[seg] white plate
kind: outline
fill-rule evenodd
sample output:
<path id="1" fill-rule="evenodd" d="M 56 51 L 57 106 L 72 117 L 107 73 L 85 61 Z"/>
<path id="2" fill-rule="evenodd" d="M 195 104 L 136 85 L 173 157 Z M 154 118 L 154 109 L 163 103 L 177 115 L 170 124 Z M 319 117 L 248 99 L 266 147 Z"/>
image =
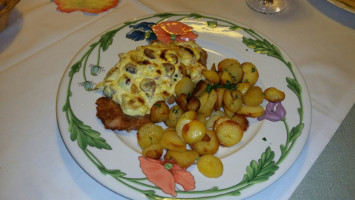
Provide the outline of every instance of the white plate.
<path id="1" fill-rule="evenodd" d="M 224 199 L 242 199 L 257 193 L 270 185 L 287 171 L 301 152 L 308 136 L 311 119 L 311 105 L 307 87 L 300 73 L 289 56 L 269 39 L 244 25 L 221 18 L 197 14 L 177 13 L 179 14 L 166 13 L 143 17 L 116 26 L 93 39 L 78 52 L 70 63 L 61 81 L 57 97 L 57 116 L 58 124 L 63 140 L 69 151 L 78 164 L 93 178 L 108 188 L 123 196 L 133 199 L 171 197 L 146 180 L 139 166 L 140 147 L 137 145 L 135 132 L 125 132 L 117 133 L 105 129 L 96 116 L 96 108 L 95 101 L 102 95 L 88 90 L 96 83 L 102 81 L 107 71 L 118 62 L 118 53 L 126 52 L 135 48 L 140 45 L 147 45 L 146 41 L 134 41 L 126 38 L 126 34 L 130 31 L 129 25 L 144 22 L 158 22 L 164 20 L 179 20 L 192 27 L 199 36 L 196 42 L 208 52 L 208 66 L 225 58 L 235 58 L 242 62 L 252 62 L 257 66 L 260 76 L 257 84 L 264 89 L 273 86 L 285 92 L 286 98 L 282 103 L 287 113 L 283 121 L 274 122 L 263 120 L 250 119 L 250 126 L 240 143 L 231 148 L 221 148 L 217 154 L 221 158 L 224 165 L 224 172 L 221 177 L 212 179 L 204 177 L 194 165 L 187 169 L 194 177 L 196 184 L 195 190 L 185 192 L 177 184 L 178 198 L 218 197 Z M 90 67 L 91 64 L 104 68 Z"/>

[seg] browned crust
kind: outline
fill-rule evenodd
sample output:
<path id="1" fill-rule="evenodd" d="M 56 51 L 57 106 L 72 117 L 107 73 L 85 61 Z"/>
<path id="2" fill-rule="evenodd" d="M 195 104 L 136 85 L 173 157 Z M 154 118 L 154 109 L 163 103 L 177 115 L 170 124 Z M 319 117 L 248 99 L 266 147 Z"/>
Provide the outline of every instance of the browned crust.
<path id="1" fill-rule="evenodd" d="M 143 125 L 147 123 L 151 123 L 150 115 L 140 116 L 130 116 L 123 113 L 121 107 L 113 101 L 110 99 L 106 97 L 100 97 L 96 102 L 97 108 L 96 106 L 97 112 L 96 116 L 101 120 L 104 125 L 106 129 L 117 130 L 121 131 L 124 130 L 137 130 Z"/>

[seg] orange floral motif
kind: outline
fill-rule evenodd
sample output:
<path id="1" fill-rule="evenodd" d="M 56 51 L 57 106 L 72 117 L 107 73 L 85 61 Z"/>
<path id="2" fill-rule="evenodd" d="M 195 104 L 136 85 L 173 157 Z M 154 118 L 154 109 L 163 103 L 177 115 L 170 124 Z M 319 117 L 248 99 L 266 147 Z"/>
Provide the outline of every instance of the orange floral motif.
<path id="1" fill-rule="evenodd" d="M 173 196 L 177 195 L 175 188 L 175 183 L 180 184 L 186 192 L 188 190 L 193 190 L 195 187 L 195 182 L 194 178 L 191 173 L 180 167 L 179 165 L 168 162 L 164 162 L 164 161 L 147 158 L 141 156 L 138 158 L 140 162 L 140 166 L 144 174 L 145 174 L 149 181 L 153 183 L 158 187 L 164 192 Z"/>
<path id="2" fill-rule="evenodd" d="M 173 40 L 182 41 L 187 41 L 194 40 L 199 36 L 193 32 L 192 31 L 192 27 L 189 26 L 181 22 L 175 21 L 165 21 L 153 26 L 152 28 L 158 39 L 159 40 L 166 44 L 171 41 Z"/>
<path id="3" fill-rule="evenodd" d="M 118 4 L 119 0 L 69 0 L 54 0 L 54 1 L 58 6 L 57 5 L 57 10 L 68 13 L 75 11 L 82 11 L 82 12 L 95 14 L 106 11 L 114 7 Z"/>

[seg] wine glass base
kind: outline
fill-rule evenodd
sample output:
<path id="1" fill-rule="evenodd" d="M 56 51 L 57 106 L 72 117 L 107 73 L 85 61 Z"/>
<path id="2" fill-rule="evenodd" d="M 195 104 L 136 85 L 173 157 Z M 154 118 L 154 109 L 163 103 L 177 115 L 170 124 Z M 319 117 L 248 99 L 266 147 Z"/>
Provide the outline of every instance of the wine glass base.
<path id="1" fill-rule="evenodd" d="M 273 0 L 272 3 L 266 4 L 265 5 L 264 0 L 246 0 L 247 5 L 252 9 L 259 12 L 266 14 L 272 14 L 280 12 L 284 10 L 286 6 L 284 0 Z"/>

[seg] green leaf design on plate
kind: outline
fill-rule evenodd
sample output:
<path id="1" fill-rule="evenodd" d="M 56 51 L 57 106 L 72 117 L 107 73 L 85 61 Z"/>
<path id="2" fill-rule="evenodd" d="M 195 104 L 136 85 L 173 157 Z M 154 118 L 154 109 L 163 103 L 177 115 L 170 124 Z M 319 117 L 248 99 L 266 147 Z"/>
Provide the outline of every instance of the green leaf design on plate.
<path id="1" fill-rule="evenodd" d="M 210 27 L 214 28 L 217 27 L 217 22 L 215 21 L 207 21 L 207 26 Z"/>
<path id="2" fill-rule="evenodd" d="M 254 39 L 243 37 L 243 42 L 250 48 L 254 49 L 255 52 L 268 55 L 269 56 L 277 58 L 281 58 L 282 57 L 281 53 L 276 46 L 270 43 L 265 39 L 259 40 L 261 39 Z"/>
<path id="3" fill-rule="evenodd" d="M 272 152 L 269 146 L 257 162 L 255 160 L 251 161 L 250 165 L 246 168 L 247 173 L 245 174 L 243 179 L 241 183 L 245 183 L 254 184 L 259 182 L 263 182 L 269 179 L 269 177 L 273 175 L 278 168 L 273 160 L 275 156 L 273 150 Z"/>
<path id="4" fill-rule="evenodd" d="M 275 153 L 268 146 L 258 160 L 252 160 L 246 168 L 246 172 L 239 182 L 229 187 L 224 188 L 220 188 L 216 186 L 205 190 L 183 191 L 176 191 L 180 194 L 188 194 L 192 196 L 187 199 L 201 199 L 201 194 L 204 199 L 214 199 L 225 196 L 238 196 L 242 194 L 242 191 L 251 187 L 256 184 L 266 181 L 277 172 L 279 166 L 289 153 L 304 129 L 303 114 L 302 88 L 293 70 L 292 64 L 285 59 L 278 48 L 253 30 L 239 25 L 224 19 L 202 15 L 197 13 L 184 14 L 164 13 L 154 15 L 126 22 L 119 27 L 103 34 L 98 41 L 91 44 L 85 54 L 76 62 L 71 67 L 69 73 L 69 78 L 66 101 L 63 107 L 63 112 L 65 112 L 69 126 L 70 137 L 72 141 L 77 141 L 78 145 L 86 156 L 97 168 L 103 175 L 109 175 L 123 185 L 144 195 L 148 200 L 163 199 L 172 199 L 171 197 L 161 196 L 155 192 L 161 190 L 148 182 L 146 178 L 128 178 L 126 173 L 118 169 L 107 169 L 104 165 L 87 147 L 88 145 L 99 149 L 111 149 L 110 145 L 101 137 L 99 133 L 78 119 L 71 108 L 70 99 L 73 95 L 70 88 L 74 77 L 81 69 L 84 82 L 87 81 L 86 73 L 87 61 L 93 51 L 97 49 L 97 66 L 100 62 L 100 53 L 105 51 L 113 44 L 116 33 L 129 25 L 137 23 L 141 21 L 158 18 L 157 23 L 164 20 L 174 20 L 178 21 L 190 18 L 194 20 L 200 20 L 202 19 L 206 21 L 206 26 L 211 28 L 219 26 L 226 27 L 231 31 L 243 31 L 246 33 L 242 41 L 246 46 L 254 50 L 254 52 L 266 55 L 277 59 L 283 63 L 290 70 L 292 77 L 286 77 L 287 87 L 297 96 L 300 106 L 297 110 L 300 117 L 299 123 L 290 129 L 286 117 L 282 119 L 287 136 L 285 143 L 280 145 L 281 155 L 275 161 Z"/>
<path id="5" fill-rule="evenodd" d="M 300 93 L 301 95 L 302 91 L 300 84 L 294 79 L 287 77 L 286 80 L 288 84 L 287 86 L 295 93 L 299 95 Z"/>

